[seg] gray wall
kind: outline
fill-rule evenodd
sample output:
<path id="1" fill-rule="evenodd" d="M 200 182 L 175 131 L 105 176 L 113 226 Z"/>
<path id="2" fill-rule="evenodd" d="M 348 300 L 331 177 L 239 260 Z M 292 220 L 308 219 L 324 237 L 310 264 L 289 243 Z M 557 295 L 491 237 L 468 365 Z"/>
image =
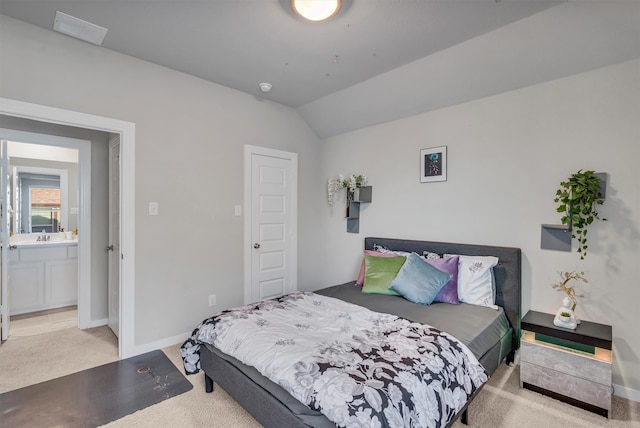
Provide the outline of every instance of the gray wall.
<path id="1" fill-rule="evenodd" d="M 323 267 L 317 264 L 315 246 L 322 235 L 317 226 L 320 208 L 325 199 L 319 173 L 320 144 L 316 136 L 294 110 L 259 98 L 101 48 L 0 15 L 0 39 L 3 47 L 0 65 L 0 96 L 18 100 L 129 121 L 136 124 L 135 183 L 135 345 L 143 345 L 185 334 L 212 312 L 207 299 L 208 294 L 217 294 L 217 310 L 243 304 L 243 217 L 234 217 L 234 206 L 243 204 L 243 150 L 245 143 L 298 153 L 299 164 L 298 272 L 300 288 L 318 288 Z M 152 201 L 159 202 L 159 216 L 148 216 L 148 204 Z M 192 226 L 206 224 L 205 228 Z"/>
<path id="2" fill-rule="evenodd" d="M 92 321 L 104 320 L 108 314 L 108 258 L 104 249 L 108 244 L 108 177 L 108 145 L 109 133 L 45 123 L 24 119 L 0 115 L 0 127 L 43 134 L 87 140 L 91 141 L 91 187 L 92 239 L 91 316 Z M 70 192 L 69 198 L 70 206 L 78 206 L 77 195 Z M 70 174 L 69 178 L 70 190 L 72 185 L 72 175 L 75 177 L 75 188 L 78 189 L 77 163 L 75 174 Z M 22 159 L 20 164 L 33 166 L 36 161 L 29 159 Z M 48 164 L 60 164 L 60 162 L 48 162 Z"/>
<path id="3" fill-rule="evenodd" d="M 356 278 L 361 259 L 362 236 L 385 236 L 518 247 L 523 250 L 523 315 L 529 308 L 554 314 L 560 306 L 563 295 L 551 287 L 559 279 L 558 272 L 577 269 L 585 272 L 589 284 L 576 284 L 585 297 L 578 299 L 576 314 L 584 319 L 612 325 L 614 337 L 613 371 L 617 394 L 625 394 L 623 388 L 640 392 L 640 331 L 637 327 L 637 303 L 640 299 L 638 280 L 640 276 L 640 171 L 636 165 L 640 156 L 640 59 L 557 80 L 337 136 L 323 141 L 323 174 L 326 179 L 340 174 L 365 173 L 373 186 L 373 201 L 361 211 L 360 235 L 345 234 L 344 196 L 331 208 L 325 203 L 321 225 L 326 237 L 318 252 L 328 256 L 325 286 Z M 589 254 L 582 262 L 575 250 L 570 253 L 540 249 L 541 224 L 559 224 L 560 218 L 553 200 L 559 183 L 580 169 L 608 172 L 607 198 L 600 211 L 607 222 L 596 222 L 589 228 Z M 420 183 L 419 150 L 442 145 L 448 146 L 448 177 L 446 182 Z"/>
<path id="4" fill-rule="evenodd" d="M 523 248 L 523 308 L 554 312 L 562 297 L 552 288 L 559 270 L 584 269 L 590 281 L 578 306 L 579 317 L 614 325 L 614 383 L 631 391 L 640 391 L 640 336 L 636 326 L 640 248 L 640 176 L 636 163 L 640 156 L 640 61 L 632 61 L 344 134 L 320 142 L 292 109 L 0 16 L 2 56 L 0 63 L 0 96 L 130 121 L 136 124 L 136 213 L 135 343 L 143 344 L 185 333 L 211 312 L 205 296 L 216 292 L 219 309 L 241 304 L 243 279 L 242 250 L 243 236 L 242 219 L 233 216 L 233 205 L 242 204 L 242 152 L 244 143 L 298 152 L 299 158 L 299 288 L 312 289 L 355 278 L 361 258 L 362 237 L 375 235 L 514 246 Z M 610 182 L 603 213 L 610 221 L 593 225 L 589 255 L 584 263 L 574 254 L 540 250 L 540 224 L 560 221 L 552 201 L 558 183 L 580 168 L 609 172 Z M 373 200 L 361 213 L 360 234 L 346 234 L 341 199 L 332 210 L 326 203 L 326 180 L 339 174 L 365 173 L 374 187 Z M 443 145 L 449 147 L 448 181 L 438 183 L 419 183 L 419 149 Z M 152 218 L 146 215 L 150 200 L 160 203 L 160 215 Z M 511 25 L 504 36 L 516 39 L 527 36 Z M 211 223 L 204 231 L 189 225 Z"/>

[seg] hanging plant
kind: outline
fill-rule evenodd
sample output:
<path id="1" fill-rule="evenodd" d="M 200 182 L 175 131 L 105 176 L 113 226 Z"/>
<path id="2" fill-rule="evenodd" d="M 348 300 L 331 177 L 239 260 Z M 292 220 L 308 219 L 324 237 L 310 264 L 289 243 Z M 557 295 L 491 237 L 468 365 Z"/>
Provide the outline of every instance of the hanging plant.
<path id="1" fill-rule="evenodd" d="M 606 219 L 600 217 L 596 207 L 603 204 L 604 200 L 601 192 L 600 179 L 595 175 L 594 171 L 580 171 L 570 176 L 568 180 L 560 183 L 560 187 L 557 191 L 554 201 L 559 204 L 557 208 L 557 212 L 562 213 L 562 224 L 568 225 L 568 230 L 571 234 L 572 239 L 576 239 L 581 260 L 584 259 L 587 253 L 587 228 L 596 219 L 606 221 Z"/>

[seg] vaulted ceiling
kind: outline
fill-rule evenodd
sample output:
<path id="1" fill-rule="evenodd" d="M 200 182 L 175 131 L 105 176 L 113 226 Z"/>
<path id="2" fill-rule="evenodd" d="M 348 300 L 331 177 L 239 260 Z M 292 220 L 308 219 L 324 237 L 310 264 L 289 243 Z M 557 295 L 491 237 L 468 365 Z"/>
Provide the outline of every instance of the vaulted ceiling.
<path id="1" fill-rule="evenodd" d="M 340 15 L 324 23 L 312 23 L 300 20 L 291 10 L 288 0 L 1 0 L 0 13 L 51 30 L 57 10 L 109 29 L 102 47 L 148 61 L 295 108 L 322 139 L 362 127 L 568 75 L 640 56 L 640 1 L 629 0 L 345 0 Z M 267 94 L 259 90 L 261 82 L 269 82 L 273 87 Z"/>

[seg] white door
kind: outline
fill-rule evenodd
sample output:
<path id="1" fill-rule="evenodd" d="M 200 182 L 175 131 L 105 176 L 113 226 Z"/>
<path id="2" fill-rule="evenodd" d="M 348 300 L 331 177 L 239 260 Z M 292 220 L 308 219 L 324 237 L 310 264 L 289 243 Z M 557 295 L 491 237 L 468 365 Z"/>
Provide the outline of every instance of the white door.
<path id="1" fill-rule="evenodd" d="M 0 226 L 0 238 L 1 242 L 0 249 L 1 254 L 0 261 L 0 297 L 1 319 L 2 326 L 0 335 L 1 341 L 7 340 L 9 329 L 9 311 L 8 280 L 8 252 L 10 248 L 9 237 L 9 229 L 10 225 L 9 212 L 10 191 L 9 186 L 9 160 L 7 150 L 7 140 L 1 140 L 0 189 L 1 193 L 0 202 L 1 206 L 0 215 L 1 219 Z"/>
<path id="2" fill-rule="evenodd" d="M 119 136 L 110 141 L 109 150 L 109 169 L 110 167 L 109 182 L 109 244 L 107 248 L 108 254 L 108 325 L 115 335 L 119 338 L 120 296 L 120 194 L 119 188 L 120 184 L 120 147 Z"/>
<path id="3" fill-rule="evenodd" d="M 248 273 L 251 278 L 245 279 L 245 284 L 249 283 L 249 289 L 245 286 L 245 302 L 247 303 L 279 296 L 297 290 L 297 154 L 249 146 L 246 146 L 245 155 L 245 168 L 249 169 L 250 177 L 244 177 L 250 184 L 249 189 L 245 188 L 245 202 L 248 217 L 245 221 L 245 232 L 248 229 L 249 240 L 245 239 L 245 245 L 250 246 L 248 260 L 245 251 L 245 263 L 249 265 Z"/>

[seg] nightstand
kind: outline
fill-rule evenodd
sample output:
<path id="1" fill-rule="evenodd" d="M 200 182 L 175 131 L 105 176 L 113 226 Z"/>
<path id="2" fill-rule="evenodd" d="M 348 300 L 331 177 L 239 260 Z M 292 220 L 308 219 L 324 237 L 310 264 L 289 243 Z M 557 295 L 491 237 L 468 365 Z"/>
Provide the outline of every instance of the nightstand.
<path id="1" fill-rule="evenodd" d="M 530 310 L 521 321 L 522 335 L 520 354 L 520 381 L 522 387 L 544 394 L 568 403 L 599 414 L 610 418 L 612 387 L 612 327 L 604 324 L 582 321 L 575 330 L 556 327 L 553 323 L 553 315 Z"/>

